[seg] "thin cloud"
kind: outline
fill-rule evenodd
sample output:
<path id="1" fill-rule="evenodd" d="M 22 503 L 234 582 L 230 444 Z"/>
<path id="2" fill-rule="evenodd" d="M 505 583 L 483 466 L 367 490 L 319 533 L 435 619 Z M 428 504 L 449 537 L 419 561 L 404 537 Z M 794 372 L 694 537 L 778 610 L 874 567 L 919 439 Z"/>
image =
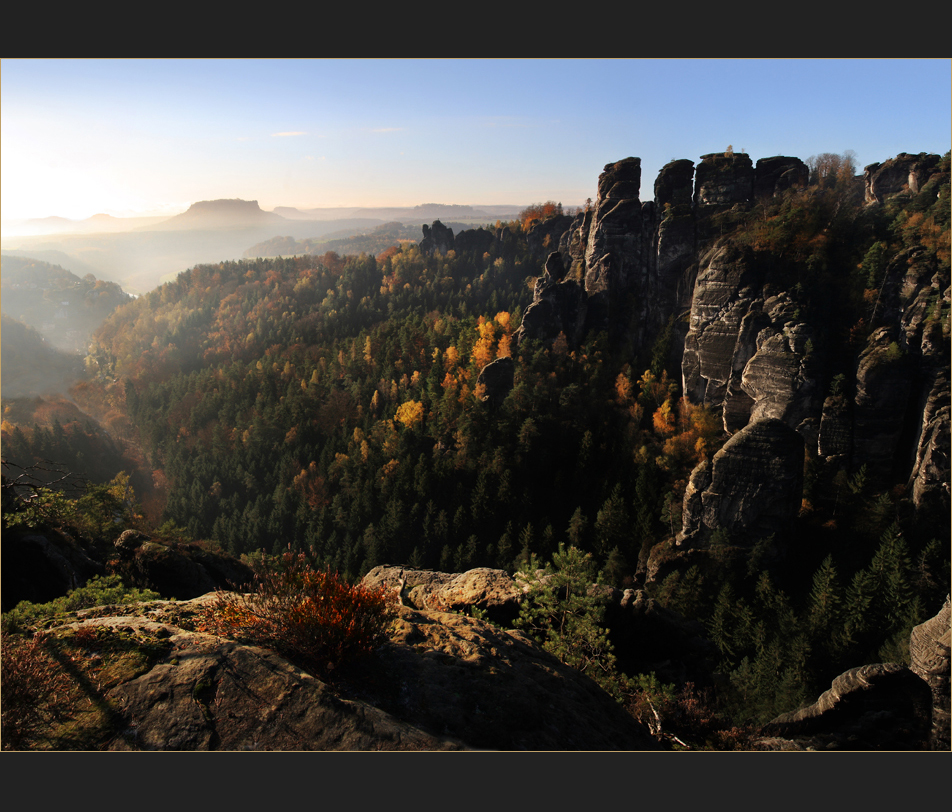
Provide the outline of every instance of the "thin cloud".
<path id="1" fill-rule="evenodd" d="M 280 132 L 272 133 L 272 137 L 286 137 L 306 135 L 306 132 L 300 131 L 288 131 L 284 132 Z"/>
<path id="2" fill-rule="evenodd" d="M 399 131 L 403 131 L 406 129 L 402 127 L 384 127 L 380 128 L 372 128 L 370 132 L 382 133 Z"/>

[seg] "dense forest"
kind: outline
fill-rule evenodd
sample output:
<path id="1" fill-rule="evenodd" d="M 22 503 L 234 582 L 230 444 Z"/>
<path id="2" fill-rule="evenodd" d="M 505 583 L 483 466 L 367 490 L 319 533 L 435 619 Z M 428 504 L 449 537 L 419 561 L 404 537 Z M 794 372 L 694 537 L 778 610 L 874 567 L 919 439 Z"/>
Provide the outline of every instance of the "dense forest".
<path id="1" fill-rule="evenodd" d="M 563 333 L 550 342 L 517 333 L 544 272 L 545 252 L 530 252 L 529 231 L 562 214 L 541 205 L 538 217 L 496 224 L 481 249 L 425 253 L 415 244 L 374 254 L 307 256 L 198 265 L 147 295 L 118 307 L 97 330 L 86 362 L 88 378 L 71 392 L 77 404 L 140 453 L 138 474 L 149 480 L 147 522 L 183 537 L 212 540 L 234 555 L 303 551 L 352 580 L 382 563 L 455 571 L 484 566 L 507 570 L 550 559 L 563 543 L 593 554 L 604 584 L 642 589 L 667 608 L 702 622 L 719 655 L 706 679 L 715 686 L 721 709 L 739 723 L 763 722 L 821 692 L 845 668 L 872 661 L 903 662 L 910 628 L 935 613 L 949 589 L 948 517 L 913 509 L 905 480 L 846 465 L 831 480 L 807 452 L 801 512 L 779 537 L 739 546 L 727 532 L 715 533 L 705 557 L 653 580 L 646 575 L 649 557 L 678 534 L 691 471 L 719 450 L 729 437 L 719 410 L 684 395 L 681 364 L 687 314 L 671 313 L 648 341 L 635 340 L 638 328 L 587 330 L 577 341 Z M 791 292 L 796 320 L 811 327 L 808 350 L 826 396 L 854 396 L 852 372 L 887 310 L 891 266 L 925 262 L 949 283 L 949 155 L 945 156 L 927 187 L 874 206 L 864 205 L 862 181 L 839 162 L 814 162 L 810 182 L 748 205 L 725 208 L 707 220 L 706 245 L 743 253 L 768 284 Z M 94 427 L 23 427 L 4 420 L 4 458 L 23 464 L 52 457 L 80 468 L 93 452 Z M 513 388 L 497 394 L 480 374 L 493 360 L 512 358 Z M 939 297 L 926 316 L 948 342 L 949 301 Z M 895 339 L 884 347 L 884 363 L 912 363 Z M 685 213 L 670 205 L 658 215 L 672 223 Z"/>

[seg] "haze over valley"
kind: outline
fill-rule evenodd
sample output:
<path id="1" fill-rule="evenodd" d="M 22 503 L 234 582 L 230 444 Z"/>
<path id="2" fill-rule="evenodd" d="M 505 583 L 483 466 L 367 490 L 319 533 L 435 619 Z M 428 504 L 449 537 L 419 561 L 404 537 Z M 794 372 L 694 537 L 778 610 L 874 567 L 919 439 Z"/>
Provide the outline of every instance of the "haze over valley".
<path id="1" fill-rule="evenodd" d="M 11 749 L 947 750 L 949 746 L 949 554 L 952 294 L 952 90 L 947 62 L 927 60 L 347 61 L 4 60 L 2 200 L 3 741 Z M 916 123 L 882 115 L 878 99 L 920 87 Z M 671 85 L 746 89 L 674 99 Z M 509 93 L 528 68 L 560 78 Z M 426 87 L 426 105 L 399 103 L 406 87 Z M 810 109 L 789 110 L 810 86 Z"/>

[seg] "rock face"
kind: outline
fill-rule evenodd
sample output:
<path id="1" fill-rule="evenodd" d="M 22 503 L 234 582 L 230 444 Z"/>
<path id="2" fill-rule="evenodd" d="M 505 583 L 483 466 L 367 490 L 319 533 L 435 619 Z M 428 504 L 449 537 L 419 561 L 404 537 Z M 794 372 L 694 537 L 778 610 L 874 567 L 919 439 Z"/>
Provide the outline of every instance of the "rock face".
<path id="1" fill-rule="evenodd" d="M 530 226 L 526 235 L 528 247 L 531 255 L 537 258 L 545 257 L 558 248 L 561 237 L 571 226 L 573 219 L 570 215 L 560 214 L 541 221 L 534 221 Z"/>
<path id="2" fill-rule="evenodd" d="M 422 228 L 424 236 L 420 243 L 420 249 L 423 254 L 431 256 L 435 253 L 445 254 L 449 251 L 455 249 L 455 243 L 452 229 L 445 226 L 438 220 L 433 222 L 432 227 L 423 224 Z"/>
<path id="3" fill-rule="evenodd" d="M 514 363 L 510 357 L 503 357 L 495 360 L 483 367 L 477 379 L 477 393 L 481 401 L 495 408 L 499 407 L 512 389 L 514 384 Z"/>
<path id="4" fill-rule="evenodd" d="M 252 569 L 235 558 L 207 551 L 197 544 L 158 543 L 140 535 L 136 545 L 124 553 L 118 564 L 111 568 L 140 588 L 149 588 L 167 597 L 185 600 L 195 598 L 217 589 L 226 588 L 237 588 L 251 582 Z"/>
<path id="5" fill-rule="evenodd" d="M 693 547 L 706 545 L 714 531 L 720 528 L 726 530 L 734 544 L 751 544 L 781 530 L 797 515 L 802 497 L 804 447 L 802 438 L 781 420 L 771 418 L 753 422 L 734 435 L 711 460 L 702 463 L 693 471 L 685 493 L 683 511 L 683 528 L 676 541 L 677 546 Z"/>
<path id="6" fill-rule="evenodd" d="M 95 552 L 81 547 L 76 541 L 53 529 L 41 533 L 18 528 L 3 531 L 2 612 L 12 610 L 21 601 L 44 603 L 51 601 L 84 584 L 92 577 L 105 574 L 105 568 L 102 562 L 95 559 Z"/>
<path id="7" fill-rule="evenodd" d="M 504 570 L 478 568 L 459 574 L 407 569 L 401 567 L 379 566 L 370 571 L 362 580 L 363 585 L 372 588 L 384 587 L 397 593 L 404 604 L 419 609 L 447 612 L 465 611 L 473 607 L 485 612 L 488 619 L 495 623 L 510 624 L 518 615 L 524 591 Z"/>
<path id="8" fill-rule="evenodd" d="M 811 706 L 776 718 L 763 728 L 764 735 L 794 741 L 794 747 L 779 749 L 920 750 L 928 743 L 931 698 L 929 688 L 924 681 L 902 665 L 889 663 L 867 665 L 844 672 L 834 680 L 830 688 Z"/>
<path id="9" fill-rule="evenodd" d="M 802 188 L 807 186 L 809 179 L 809 169 L 803 161 L 798 158 L 782 156 L 777 156 L 759 159 L 756 164 L 754 182 L 754 196 L 759 199 L 774 196 L 790 188 Z"/>
<path id="10" fill-rule="evenodd" d="M 881 203 L 887 197 L 900 192 L 906 191 L 917 194 L 925 183 L 940 160 L 938 155 L 922 153 L 915 155 L 901 153 L 894 158 L 881 163 L 875 163 L 866 167 L 864 173 L 865 199 L 867 203 Z"/>
<path id="11" fill-rule="evenodd" d="M 550 344 L 554 340 L 563 333 L 573 347 L 579 341 L 585 321 L 586 299 L 583 288 L 573 280 L 560 281 L 565 273 L 561 255 L 553 252 L 546 263 L 545 273 L 537 280 L 532 304 L 527 308 L 522 323 L 514 335 L 517 346 L 525 339 L 536 339 Z"/>
<path id="12" fill-rule="evenodd" d="M 103 607 L 78 613 L 78 618 L 48 632 L 75 636 L 82 627 L 98 630 L 93 639 L 121 638 L 126 649 L 150 646 L 153 653 L 149 663 L 114 677 L 101 695 L 96 693 L 97 707 L 112 708 L 100 746 L 113 750 L 453 750 L 477 748 L 506 750 L 569 749 L 614 750 L 657 749 L 648 732 L 592 681 L 565 666 L 526 637 L 464 615 L 399 607 L 388 642 L 372 656 L 350 666 L 347 679 L 332 687 L 268 650 L 193 631 L 196 615 L 214 595 L 183 602 L 156 601 L 131 607 Z"/>
<path id="13" fill-rule="evenodd" d="M 932 720 L 931 747 L 935 750 L 946 751 L 950 750 L 950 622 L 950 601 L 948 596 L 943 606 L 936 615 L 913 629 L 910 640 L 910 670 L 926 682 L 932 693 Z"/>
<path id="14" fill-rule="evenodd" d="M 640 590 L 622 590 L 602 585 L 591 585 L 592 592 L 599 595 L 605 605 L 605 624 L 615 645 L 619 667 L 627 673 L 654 673 L 665 681 L 684 682 L 708 671 L 717 650 L 704 638 L 704 626 L 696 621 L 689 621 L 664 608 Z M 527 588 L 523 582 L 508 575 L 505 571 L 479 568 L 462 573 L 447 573 L 383 566 L 372 569 L 363 579 L 362 584 L 374 588 L 382 587 L 400 595 L 404 605 L 424 611 L 453 611 L 467 614 L 472 606 L 481 610 L 491 622 L 509 626 L 517 618 Z"/>
<path id="15" fill-rule="evenodd" d="M 682 365 L 685 392 L 692 402 L 721 408 L 725 429 L 731 434 L 754 420 L 769 417 L 781 419 L 792 427 L 810 430 L 808 421 L 817 415 L 817 374 L 811 354 L 813 333 L 799 318 L 796 304 L 788 293 L 763 284 L 762 274 L 753 264 L 748 253 L 735 247 L 715 245 L 702 260 L 691 308 L 690 325 L 685 341 Z"/>

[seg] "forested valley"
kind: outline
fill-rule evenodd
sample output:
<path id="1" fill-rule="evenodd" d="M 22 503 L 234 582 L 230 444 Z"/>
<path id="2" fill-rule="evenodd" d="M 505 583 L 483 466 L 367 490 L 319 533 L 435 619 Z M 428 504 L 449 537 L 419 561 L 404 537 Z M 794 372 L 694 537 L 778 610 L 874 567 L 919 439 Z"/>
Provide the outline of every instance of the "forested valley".
<path id="1" fill-rule="evenodd" d="M 689 310 L 666 312 L 645 341 L 635 300 L 618 310 L 628 321 L 546 340 L 518 331 L 540 285 L 547 284 L 546 256 L 559 248 L 558 236 L 531 250 L 529 234 L 562 213 L 540 207 L 539 217 L 498 223 L 468 249 L 424 250 L 416 244 L 371 255 L 253 259 L 198 265 L 139 299 L 118 306 L 97 331 L 71 399 L 115 437 L 62 412 L 44 428 L 21 403 L 4 398 L 3 460 L 25 467 L 45 459 L 65 463 L 102 483 L 123 466 L 137 488 L 136 524 L 155 535 L 203 541 L 250 560 L 295 550 L 355 581 L 381 563 L 458 573 L 478 566 L 514 571 L 548 562 L 563 544 L 593 554 L 601 584 L 641 590 L 664 607 L 700 623 L 715 653 L 709 671 L 690 678 L 713 691 L 713 705 L 733 724 L 760 724 L 817 696 L 844 669 L 869 662 L 907 662 L 909 630 L 936 613 L 949 591 L 948 506 L 914 506 L 907 466 L 821 465 L 815 447 L 806 449 L 800 512 L 775 536 L 740 540 L 721 528 L 687 564 L 653 568 L 680 533 L 692 471 L 715 455 L 729 438 L 720 404 L 685 396 L 682 360 Z M 791 294 L 790 323 L 810 325 L 809 354 L 821 404 L 828 398 L 855 398 L 855 372 L 871 336 L 891 318 L 887 305 L 897 268 L 926 263 L 945 286 L 922 317 L 949 343 L 949 155 L 944 156 L 928 187 L 870 207 L 863 200 L 862 179 L 815 166 L 810 182 L 743 206 L 723 207 L 705 221 L 705 250 L 739 251 L 768 284 Z M 901 337 L 890 333 L 881 350 L 883 366 L 916 363 Z M 512 386 L 499 391 L 479 374 L 492 362 L 512 358 Z M 688 215 L 675 203 L 655 215 L 670 226 Z M 566 280 L 583 284 L 586 270 L 566 263 Z"/>

